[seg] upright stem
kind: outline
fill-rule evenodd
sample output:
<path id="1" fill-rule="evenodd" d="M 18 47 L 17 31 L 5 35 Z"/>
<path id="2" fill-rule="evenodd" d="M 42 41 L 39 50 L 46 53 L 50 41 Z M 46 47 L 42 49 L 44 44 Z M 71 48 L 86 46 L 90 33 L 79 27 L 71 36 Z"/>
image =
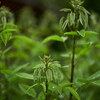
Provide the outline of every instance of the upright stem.
<path id="1" fill-rule="evenodd" d="M 48 100 L 48 83 L 47 76 L 46 74 L 45 86 L 46 86 L 45 99 L 46 100 Z M 46 61 L 45 67 L 46 65 L 46 73 L 48 68 L 48 63 Z"/>
<path id="2" fill-rule="evenodd" d="M 76 43 L 75 39 L 76 41 L 75 36 L 73 36 L 73 49 L 72 54 L 71 67 L 71 77 L 70 81 L 72 84 L 73 80 L 74 74 L 75 60 L 75 51 Z M 70 99 L 68 100 L 72 100 L 72 94 L 70 92 Z M 71 86 L 72 88 L 72 85 Z"/>

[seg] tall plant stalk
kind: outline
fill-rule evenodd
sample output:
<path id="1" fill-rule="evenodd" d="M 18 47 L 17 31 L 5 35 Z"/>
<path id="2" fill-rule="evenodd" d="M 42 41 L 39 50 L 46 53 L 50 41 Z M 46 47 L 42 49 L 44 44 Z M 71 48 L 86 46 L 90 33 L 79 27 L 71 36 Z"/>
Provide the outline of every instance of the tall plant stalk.
<path id="1" fill-rule="evenodd" d="M 46 73 L 47 73 L 48 67 L 48 60 L 49 60 L 48 56 L 45 56 L 44 60 L 45 58 L 45 68 L 46 66 L 45 75 L 46 76 L 45 83 L 46 89 L 45 96 L 45 100 L 48 100 L 48 81 Z"/>

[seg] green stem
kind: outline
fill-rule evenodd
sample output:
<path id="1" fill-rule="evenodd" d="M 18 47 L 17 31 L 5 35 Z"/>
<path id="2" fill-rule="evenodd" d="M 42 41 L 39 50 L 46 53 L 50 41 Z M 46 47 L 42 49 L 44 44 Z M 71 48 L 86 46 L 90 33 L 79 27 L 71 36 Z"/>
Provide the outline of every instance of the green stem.
<path id="1" fill-rule="evenodd" d="M 75 62 L 75 52 L 76 42 L 75 35 L 73 38 L 73 51 L 72 55 L 71 68 L 71 77 L 70 82 L 73 83 L 74 74 Z M 70 99 L 68 100 L 72 100 L 72 94 L 70 92 Z M 72 85 L 71 86 L 72 88 Z"/>
<path id="2" fill-rule="evenodd" d="M 48 100 L 48 84 L 47 75 L 46 75 L 45 86 L 46 86 L 45 99 L 46 100 Z M 46 67 L 46 74 L 47 72 L 48 68 L 48 64 L 47 61 L 45 65 Z"/>

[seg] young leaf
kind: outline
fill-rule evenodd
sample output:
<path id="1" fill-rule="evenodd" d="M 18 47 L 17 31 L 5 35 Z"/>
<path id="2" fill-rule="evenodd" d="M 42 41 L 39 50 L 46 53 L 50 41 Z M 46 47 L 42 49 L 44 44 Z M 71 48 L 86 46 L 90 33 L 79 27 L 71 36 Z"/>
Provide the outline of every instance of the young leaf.
<path id="1" fill-rule="evenodd" d="M 28 63 L 26 64 L 25 64 L 16 68 L 15 70 L 14 68 L 13 74 L 16 73 L 22 69 L 26 67 L 27 67 Z"/>
<path id="2" fill-rule="evenodd" d="M 72 9 L 64 8 L 59 10 L 65 12 L 70 12 L 71 10 Z"/>
<path id="3" fill-rule="evenodd" d="M 5 45 L 6 47 L 7 42 L 7 38 L 8 40 L 7 35 L 5 32 L 2 32 L 1 34 L 1 38 L 3 42 Z"/>
<path id="4" fill-rule="evenodd" d="M 51 35 L 53 36 L 50 36 L 46 38 L 42 41 L 42 43 L 46 43 L 53 40 L 54 41 L 64 42 L 63 41 L 63 40 L 60 36 L 56 35 Z"/>
<path id="5" fill-rule="evenodd" d="M 89 34 L 98 35 L 99 33 L 92 31 L 86 31 L 85 34 Z"/>
<path id="6" fill-rule="evenodd" d="M 38 95 L 38 100 L 45 100 L 45 96 L 43 91 L 39 93 L 41 94 Z"/>
<path id="7" fill-rule="evenodd" d="M 19 86 L 23 93 L 28 94 L 29 96 L 36 97 L 36 93 L 35 90 L 33 88 L 29 89 L 29 90 L 28 89 L 31 86 L 25 85 L 25 84 L 19 84 Z M 28 90 L 28 91 L 27 91 Z"/>
<path id="8" fill-rule="evenodd" d="M 82 31 L 77 31 L 79 35 L 82 35 L 80 36 L 85 37 L 85 30 L 80 30 Z"/>
<path id="9" fill-rule="evenodd" d="M 12 73 L 12 71 L 10 70 L 1 70 L 0 72 L 5 75 L 11 75 Z"/>
<path id="10" fill-rule="evenodd" d="M 71 87 L 67 87 L 67 88 L 77 100 L 80 100 L 80 98 L 77 92 Z"/>
<path id="11" fill-rule="evenodd" d="M 91 80 L 94 80 L 100 78 L 100 71 L 98 71 L 92 75 L 87 79 Z"/>
<path id="12" fill-rule="evenodd" d="M 33 75 L 25 73 L 17 73 L 16 75 L 22 78 L 33 80 Z"/>
<path id="13" fill-rule="evenodd" d="M 65 33 L 63 34 L 65 35 L 77 35 L 77 32 L 67 32 Z"/>

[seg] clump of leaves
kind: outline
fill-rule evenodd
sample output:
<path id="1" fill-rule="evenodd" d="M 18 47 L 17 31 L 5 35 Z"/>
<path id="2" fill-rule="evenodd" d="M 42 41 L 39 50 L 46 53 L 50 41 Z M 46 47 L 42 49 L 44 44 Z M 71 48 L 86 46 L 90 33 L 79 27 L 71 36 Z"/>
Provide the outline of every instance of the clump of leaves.
<path id="1" fill-rule="evenodd" d="M 69 28 L 71 31 L 76 29 L 73 29 L 76 27 L 77 29 L 80 25 L 81 27 L 81 29 L 86 29 L 88 24 L 88 16 L 90 13 L 82 6 L 81 6 L 83 3 L 83 1 L 77 0 L 71 0 L 70 4 L 70 8 L 64 8 L 59 11 L 61 11 L 66 12 L 67 16 L 66 17 L 62 17 L 60 21 L 60 26 L 62 31 L 63 31 L 67 28 Z"/>
<path id="2" fill-rule="evenodd" d="M 1 42 L 2 42 L 6 45 L 8 40 L 11 38 L 12 34 L 12 32 L 18 31 L 17 30 L 16 24 L 15 26 L 13 23 L 13 16 L 11 12 L 5 7 L 1 7 L 0 10 L 0 31 L 1 35 L 0 33 Z"/>
<path id="3" fill-rule="evenodd" d="M 41 81 L 41 79 L 45 78 L 47 76 L 48 83 L 49 82 L 54 80 L 57 81 L 59 80 L 59 82 L 61 78 L 62 79 L 61 71 L 59 69 L 61 66 L 58 61 L 54 61 L 49 57 L 51 56 L 44 56 L 43 60 L 40 56 L 40 58 L 42 62 L 42 63 L 37 65 L 33 68 L 34 70 L 33 76 L 34 78 L 33 77 L 34 81 L 39 81 L 37 80 Z"/>

